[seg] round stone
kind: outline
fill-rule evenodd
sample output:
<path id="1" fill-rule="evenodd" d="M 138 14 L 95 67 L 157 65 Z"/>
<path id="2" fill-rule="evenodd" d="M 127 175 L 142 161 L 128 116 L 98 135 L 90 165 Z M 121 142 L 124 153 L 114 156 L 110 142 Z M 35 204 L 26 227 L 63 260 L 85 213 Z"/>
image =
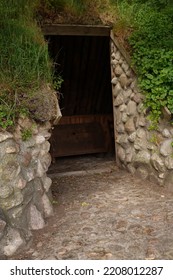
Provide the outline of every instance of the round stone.
<path id="1" fill-rule="evenodd" d="M 173 140 L 171 139 L 167 139 L 169 140 L 166 140 L 162 143 L 160 147 L 160 151 L 161 155 L 166 156 L 168 156 L 172 154 L 173 153 L 173 149 L 172 144 Z"/>

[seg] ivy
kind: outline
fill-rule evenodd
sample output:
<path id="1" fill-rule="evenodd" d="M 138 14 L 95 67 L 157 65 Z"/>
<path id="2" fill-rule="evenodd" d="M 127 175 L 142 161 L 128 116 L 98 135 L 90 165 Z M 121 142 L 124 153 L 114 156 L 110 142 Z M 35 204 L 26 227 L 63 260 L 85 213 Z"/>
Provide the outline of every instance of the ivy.
<path id="1" fill-rule="evenodd" d="M 139 78 L 139 84 L 142 90 L 146 96 L 145 102 L 145 106 L 149 108 L 150 113 L 149 117 L 156 126 L 161 116 L 162 108 L 166 106 L 170 111 L 173 115 L 173 41 L 172 37 L 173 31 L 173 19 L 170 15 L 170 10 L 165 10 L 157 11 L 151 9 L 144 12 L 139 13 L 136 18 L 136 29 L 133 33 L 129 41 L 133 49 L 133 63 L 136 67 Z"/>

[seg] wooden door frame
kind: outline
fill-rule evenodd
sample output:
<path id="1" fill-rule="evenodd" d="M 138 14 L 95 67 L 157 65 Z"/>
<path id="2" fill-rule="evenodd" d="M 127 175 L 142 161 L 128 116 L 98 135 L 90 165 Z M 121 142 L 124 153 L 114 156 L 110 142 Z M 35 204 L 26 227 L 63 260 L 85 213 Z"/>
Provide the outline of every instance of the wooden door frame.
<path id="1" fill-rule="evenodd" d="M 118 48 L 118 42 L 115 38 L 113 34 L 112 28 L 111 26 L 97 25 L 96 26 L 92 25 L 86 25 L 66 24 L 46 24 L 42 26 L 42 31 L 45 37 L 46 36 L 92 36 L 96 37 L 99 36 L 106 37 L 110 37 L 110 46 L 112 41 Z M 115 124 L 116 124 L 115 120 L 115 116 L 113 102 L 113 90 L 112 93 L 112 99 L 113 113 L 114 133 L 115 156 L 115 160 L 118 165 L 119 163 L 118 161 L 117 163 L 118 156 L 117 158 L 116 139 L 117 134 L 116 136 Z M 111 50 L 109 54 L 111 61 Z"/>

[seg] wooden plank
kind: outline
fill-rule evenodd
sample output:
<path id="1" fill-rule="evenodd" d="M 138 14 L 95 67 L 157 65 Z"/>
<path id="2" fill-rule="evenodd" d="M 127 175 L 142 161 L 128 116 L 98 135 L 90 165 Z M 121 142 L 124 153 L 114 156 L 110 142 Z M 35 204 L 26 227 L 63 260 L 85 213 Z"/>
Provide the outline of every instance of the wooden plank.
<path id="1" fill-rule="evenodd" d="M 82 43 L 79 50 L 80 52 L 81 57 L 80 60 L 80 64 L 77 83 L 78 85 L 78 92 L 76 100 L 74 101 L 75 107 L 75 115 L 84 114 L 85 116 L 86 112 L 86 108 L 82 106 L 82 104 L 86 105 L 85 104 L 84 100 L 88 86 L 87 86 L 83 86 L 87 84 L 88 85 L 88 78 L 89 80 L 88 73 L 89 70 L 88 65 L 88 60 L 90 53 L 91 37 L 86 37 L 82 36 Z"/>
<path id="2" fill-rule="evenodd" d="M 80 90 L 79 85 L 80 80 L 79 75 L 80 77 L 79 73 L 81 73 L 81 65 L 82 61 L 81 56 L 81 52 L 83 44 L 83 39 L 82 37 L 78 37 L 78 42 L 76 48 L 78 50 L 75 54 L 75 61 L 74 65 L 73 72 L 75 72 L 75 78 L 73 100 L 74 109 L 73 110 L 73 115 L 76 115 L 77 113 L 76 107 L 77 108 Z M 74 82 L 74 79 L 73 80 Z"/>
<path id="3" fill-rule="evenodd" d="M 54 157 L 66 156 L 75 155 L 88 154 L 93 153 L 106 152 L 106 148 L 105 144 L 104 133 L 101 124 L 97 123 L 85 123 L 81 124 L 59 125 L 57 129 L 55 130 L 53 140 L 52 139 L 54 146 L 53 144 L 54 150 L 52 151 Z"/>
<path id="4" fill-rule="evenodd" d="M 107 95 L 110 93 L 111 95 L 111 92 L 108 92 L 105 89 L 103 92 L 103 88 L 106 86 L 107 89 L 107 83 L 109 82 L 111 85 L 111 77 L 110 79 L 108 78 L 107 80 L 107 69 L 105 64 L 105 71 L 100 71 L 99 76 L 99 78 L 100 82 L 97 82 L 96 85 L 96 92 L 98 92 L 96 101 L 95 105 L 95 109 L 96 113 L 100 113 L 98 112 L 100 111 L 104 113 L 104 112 L 107 106 L 107 100 L 110 96 L 108 97 Z M 105 50 L 107 50 L 107 48 L 105 48 L 105 39 L 101 47 L 101 52 L 100 57 L 102 57 L 102 60 L 100 62 L 100 68 L 103 69 L 104 69 L 103 61 L 104 62 L 105 62 L 104 58 L 105 54 Z M 101 108 L 101 103 L 103 102 L 104 104 L 104 108 Z M 106 70 L 106 74 L 105 72 Z"/>
<path id="5" fill-rule="evenodd" d="M 96 122 L 100 122 L 102 123 L 106 119 L 110 120 L 114 118 L 113 117 L 112 114 L 102 115 L 103 114 L 98 115 L 100 114 L 96 115 L 83 115 L 67 116 L 63 116 L 60 120 L 58 125 L 57 126 L 64 124 L 81 123 L 87 123 Z"/>
<path id="6" fill-rule="evenodd" d="M 97 74 L 98 63 L 96 61 L 96 56 L 98 43 L 100 38 L 93 37 L 90 43 L 90 51 L 88 57 L 88 67 L 86 75 L 87 75 L 88 81 L 86 89 L 85 99 L 85 103 L 83 105 L 83 109 L 85 106 L 85 113 L 88 114 L 93 114 L 96 112 L 92 111 L 93 97 L 95 94 L 95 96 L 97 95 L 94 91 L 94 86 L 96 82 L 95 79 L 95 77 Z"/>
<path id="7" fill-rule="evenodd" d="M 111 28 L 110 26 L 103 26 L 97 25 L 99 26 L 85 25 L 73 25 L 57 24 L 53 24 L 49 25 L 47 24 L 42 26 L 42 30 L 44 35 L 62 35 L 81 36 L 110 36 L 110 32 Z"/>
<path id="8" fill-rule="evenodd" d="M 69 61 L 66 61 L 67 69 L 68 72 L 69 70 L 68 78 L 70 82 L 68 88 L 66 88 L 65 93 L 65 112 L 64 110 L 65 115 L 74 115 L 75 105 L 74 100 L 75 102 L 75 97 L 77 93 L 76 90 L 76 86 L 78 79 L 78 64 L 80 60 L 78 59 L 79 55 L 79 52 L 75 51 L 78 49 L 79 45 L 79 38 L 76 38 L 76 40 L 72 40 L 72 42 L 70 50 L 71 55 L 70 56 L 68 55 L 66 59 L 69 59 Z M 69 52 L 69 48 L 67 45 L 66 50 L 67 48 Z M 76 68 L 75 66 L 76 64 Z M 69 43 L 69 40 L 68 41 Z"/>
<path id="9" fill-rule="evenodd" d="M 64 80 L 60 92 L 63 94 L 60 97 L 60 106 L 63 115 L 69 115 L 106 114 L 112 112 L 111 83 L 109 59 L 109 37 L 76 36 L 47 36 L 47 40 L 50 42 L 49 47 L 53 59 L 54 57 L 56 74 L 61 74 Z"/>
<path id="10" fill-rule="evenodd" d="M 51 139 L 50 138 L 51 146 L 51 154 L 53 158 L 61 156 L 65 156 L 83 154 L 105 152 L 111 152 L 114 150 L 113 129 L 113 116 L 108 114 L 109 115 L 92 115 L 70 116 L 66 116 L 62 117 L 58 125 L 54 127 Z"/>
<path id="11" fill-rule="evenodd" d="M 117 47 L 120 52 L 127 62 L 134 72 L 135 72 L 135 70 L 132 66 L 131 59 L 129 55 L 123 46 L 121 45 L 120 44 L 118 40 L 114 34 L 112 30 L 110 33 L 110 37 L 115 46 Z"/>

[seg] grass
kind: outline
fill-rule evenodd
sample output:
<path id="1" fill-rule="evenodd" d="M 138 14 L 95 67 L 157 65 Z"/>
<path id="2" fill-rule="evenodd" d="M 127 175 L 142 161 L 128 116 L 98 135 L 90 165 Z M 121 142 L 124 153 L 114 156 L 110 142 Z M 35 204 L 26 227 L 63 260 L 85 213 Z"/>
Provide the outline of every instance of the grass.
<path id="1" fill-rule="evenodd" d="M 123 45 L 129 50 L 132 50 L 129 46 L 128 39 L 131 34 L 139 30 L 139 25 L 143 29 L 142 25 L 143 19 L 149 15 L 152 7 L 158 11 L 164 8 L 164 3 L 172 1 L 166 0 L 107 0 L 16 0 L 8 0 L 8 6 L 5 0 L 0 0 L 0 48 L 1 52 L 0 61 L 0 127 L 5 129 L 15 123 L 15 119 L 21 114 L 30 114 L 30 102 L 33 92 L 40 88 L 45 84 L 53 84 L 53 65 L 49 57 L 47 44 L 44 40 L 43 35 L 38 25 L 44 23 L 67 23 L 90 24 L 110 24 L 114 26 L 114 31 Z M 170 15 L 171 20 L 173 19 L 171 5 L 167 11 Z M 60 79 L 54 82 L 55 86 L 62 84 Z M 168 39 L 172 43 L 172 37 Z"/>
<path id="2" fill-rule="evenodd" d="M 44 40 L 42 33 L 33 18 L 35 10 L 35 1 L 31 0 L 19 0 L 17 1 L 9 0 L 7 6 L 5 1 L 0 0 L 0 23 L 1 27 L 0 32 L 0 48 L 1 52 L 0 61 L 0 126 L 5 129 L 9 126 L 13 125 L 17 116 L 22 112 L 29 113 L 29 95 L 45 83 L 50 83 L 52 79 L 52 67 L 48 52 L 48 47 Z"/>
<path id="3" fill-rule="evenodd" d="M 130 24 L 132 17 L 132 10 L 129 14 L 129 9 L 126 11 L 127 6 L 123 6 L 124 4 L 117 6 L 117 1 L 109 0 L 17 0 L 8 0 L 8 6 L 5 0 L 0 0 L 0 48 L 1 52 L 0 61 L 0 127 L 6 129 L 14 124 L 20 114 L 29 114 L 33 118 L 31 107 L 32 94 L 45 84 L 55 84 L 59 86 L 61 83 L 61 77 L 58 81 L 54 81 L 53 74 L 53 66 L 48 53 L 48 46 L 38 25 L 38 23 L 54 21 L 60 21 L 62 24 L 64 20 L 71 23 L 90 24 L 104 24 L 116 22 L 116 14 L 119 14 L 119 28 L 116 26 L 117 31 L 127 30 L 124 27 Z"/>
<path id="4" fill-rule="evenodd" d="M 3 26 L 3 30 L 0 34 L 1 59 L 0 63 L 1 69 L 0 77 L 1 85 L 7 83 L 8 88 L 11 87 L 14 89 L 22 89 L 38 87 L 41 80 L 45 81 L 49 81 L 51 73 L 50 68 L 47 46 L 43 39 L 44 38 L 39 37 L 39 32 L 37 31 L 37 27 L 33 24 L 28 25 L 28 23 L 18 20 L 20 21 L 13 21 Z"/>
<path id="5" fill-rule="evenodd" d="M 114 9 L 112 9 L 113 5 L 112 0 L 41 0 L 40 4 L 38 7 L 38 17 L 41 23 L 43 22 L 52 23 L 50 22 L 59 23 L 70 23 L 91 24 L 96 24 L 100 23 L 100 24 L 108 22 L 113 22 L 113 17 Z"/>
<path id="6" fill-rule="evenodd" d="M 106 13 L 108 10 L 110 2 L 109 0 L 27 0 L 8 0 L 8 6 L 5 0 L 0 0 L 0 48 L 1 52 L 0 61 L 0 126 L 3 130 L 14 125 L 16 120 L 20 114 L 25 114 L 34 117 L 31 102 L 33 93 L 46 84 L 55 85 L 59 87 L 61 83 L 62 79 L 54 80 L 53 73 L 53 65 L 49 57 L 48 50 L 48 46 L 38 25 L 43 19 L 50 18 L 53 20 L 63 14 L 62 18 L 69 18 L 72 23 L 73 21 L 89 23 L 99 23 L 102 21 L 99 15 Z M 35 101 L 37 98 L 33 97 Z"/>

